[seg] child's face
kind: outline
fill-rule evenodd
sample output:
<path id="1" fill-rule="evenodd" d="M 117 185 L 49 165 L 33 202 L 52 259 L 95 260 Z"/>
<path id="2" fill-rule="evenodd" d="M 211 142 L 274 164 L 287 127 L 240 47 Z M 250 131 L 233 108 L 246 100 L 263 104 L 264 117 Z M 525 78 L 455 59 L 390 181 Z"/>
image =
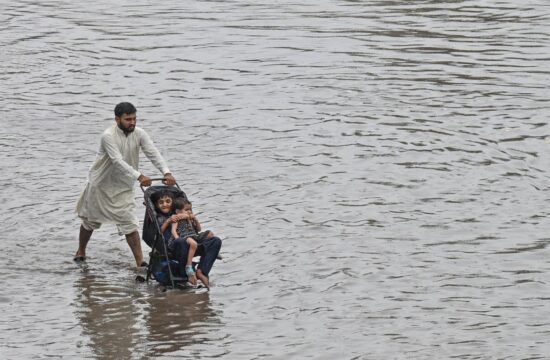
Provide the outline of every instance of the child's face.
<path id="1" fill-rule="evenodd" d="M 157 206 L 160 211 L 165 214 L 166 214 L 170 213 L 172 205 L 172 198 L 168 196 L 163 196 L 165 197 L 161 197 L 157 202 Z"/>
<path id="2" fill-rule="evenodd" d="M 185 204 L 183 208 L 179 209 L 175 209 L 175 213 L 178 214 L 188 213 L 192 213 L 192 206 L 189 204 Z"/>

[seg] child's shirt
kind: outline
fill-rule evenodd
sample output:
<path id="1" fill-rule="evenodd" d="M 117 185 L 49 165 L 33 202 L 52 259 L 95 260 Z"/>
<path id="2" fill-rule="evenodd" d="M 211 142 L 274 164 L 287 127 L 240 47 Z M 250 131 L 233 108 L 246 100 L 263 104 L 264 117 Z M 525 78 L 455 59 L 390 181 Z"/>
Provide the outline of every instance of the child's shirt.
<path id="1" fill-rule="evenodd" d="M 179 237 L 186 238 L 192 236 L 197 235 L 197 233 L 193 225 L 187 220 L 189 219 L 185 219 L 178 221 L 176 230 L 179 236 Z"/>
<path id="2" fill-rule="evenodd" d="M 170 216 L 160 213 L 158 213 L 157 216 L 157 220 L 159 227 L 159 229 L 162 225 Z M 165 231 L 164 230 L 163 236 L 165 240 L 166 240 L 170 239 L 171 235 L 171 228 L 169 225 Z"/>

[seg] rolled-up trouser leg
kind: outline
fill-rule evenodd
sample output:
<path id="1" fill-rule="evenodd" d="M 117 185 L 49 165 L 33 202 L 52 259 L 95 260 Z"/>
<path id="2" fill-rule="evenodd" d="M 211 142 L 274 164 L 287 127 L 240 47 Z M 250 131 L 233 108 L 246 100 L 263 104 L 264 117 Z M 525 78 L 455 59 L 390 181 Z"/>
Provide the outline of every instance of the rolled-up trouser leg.
<path id="1" fill-rule="evenodd" d="M 180 237 L 174 240 L 171 246 L 171 251 L 174 259 L 179 262 L 181 268 L 182 274 L 185 274 L 185 266 L 187 261 L 187 257 L 189 252 L 189 245 L 185 238 Z"/>
<path id="2" fill-rule="evenodd" d="M 216 237 L 211 237 L 200 242 L 197 250 L 197 254 L 201 256 L 200 263 L 199 261 L 198 267 L 204 275 L 208 277 L 209 273 L 213 266 L 216 260 L 221 248 L 222 242 L 220 238 Z"/>

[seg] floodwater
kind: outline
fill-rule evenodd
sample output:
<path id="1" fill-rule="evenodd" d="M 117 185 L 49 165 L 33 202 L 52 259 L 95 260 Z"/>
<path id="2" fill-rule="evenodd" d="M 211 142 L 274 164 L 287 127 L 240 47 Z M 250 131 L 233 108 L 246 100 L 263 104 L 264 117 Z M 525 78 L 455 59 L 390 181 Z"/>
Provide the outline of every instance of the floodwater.
<path id="1" fill-rule="evenodd" d="M 473 359 L 550 359 L 549 161 L 550 7 L 546 0 L 428 1 L 146 1 L 0 1 L 0 137 L 2 246 L 0 288 L 0 358 L 5 359 Z M 99 134 L 112 123 L 115 103 L 129 100 L 138 107 L 138 123 L 150 133 L 206 227 L 223 237 L 223 259 L 214 265 L 210 293 L 165 291 L 155 283 L 138 284 L 130 250 L 112 224 L 95 232 L 88 248 L 89 268 L 85 272 L 72 263 L 79 224 L 73 210 L 98 146 Z M 143 217 L 141 189 L 136 185 L 137 216 Z M 142 159 L 143 173 L 157 175 L 151 164 Z"/>

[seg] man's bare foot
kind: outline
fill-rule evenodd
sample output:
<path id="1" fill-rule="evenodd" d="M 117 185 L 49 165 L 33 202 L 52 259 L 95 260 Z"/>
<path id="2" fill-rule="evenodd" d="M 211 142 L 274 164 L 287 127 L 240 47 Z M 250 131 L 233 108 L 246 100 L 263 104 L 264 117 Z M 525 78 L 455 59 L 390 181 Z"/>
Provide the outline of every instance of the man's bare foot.
<path id="1" fill-rule="evenodd" d="M 73 261 L 77 262 L 81 262 L 86 260 L 86 258 L 85 253 L 82 253 L 77 251 L 74 256 L 73 259 Z"/>
<path id="2" fill-rule="evenodd" d="M 142 256 L 141 260 L 136 259 L 136 267 L 143 267 L 148 266 L 147 262 L 145 261 L 143 257 Z"/>
<path id="3" fill-rule="evenodd" d="M 196 273 L 197 278 L 203 283 L 205 287 L 209 289 L 209 279 L 206 275 L 205 276 L 199 268 Z"/>

